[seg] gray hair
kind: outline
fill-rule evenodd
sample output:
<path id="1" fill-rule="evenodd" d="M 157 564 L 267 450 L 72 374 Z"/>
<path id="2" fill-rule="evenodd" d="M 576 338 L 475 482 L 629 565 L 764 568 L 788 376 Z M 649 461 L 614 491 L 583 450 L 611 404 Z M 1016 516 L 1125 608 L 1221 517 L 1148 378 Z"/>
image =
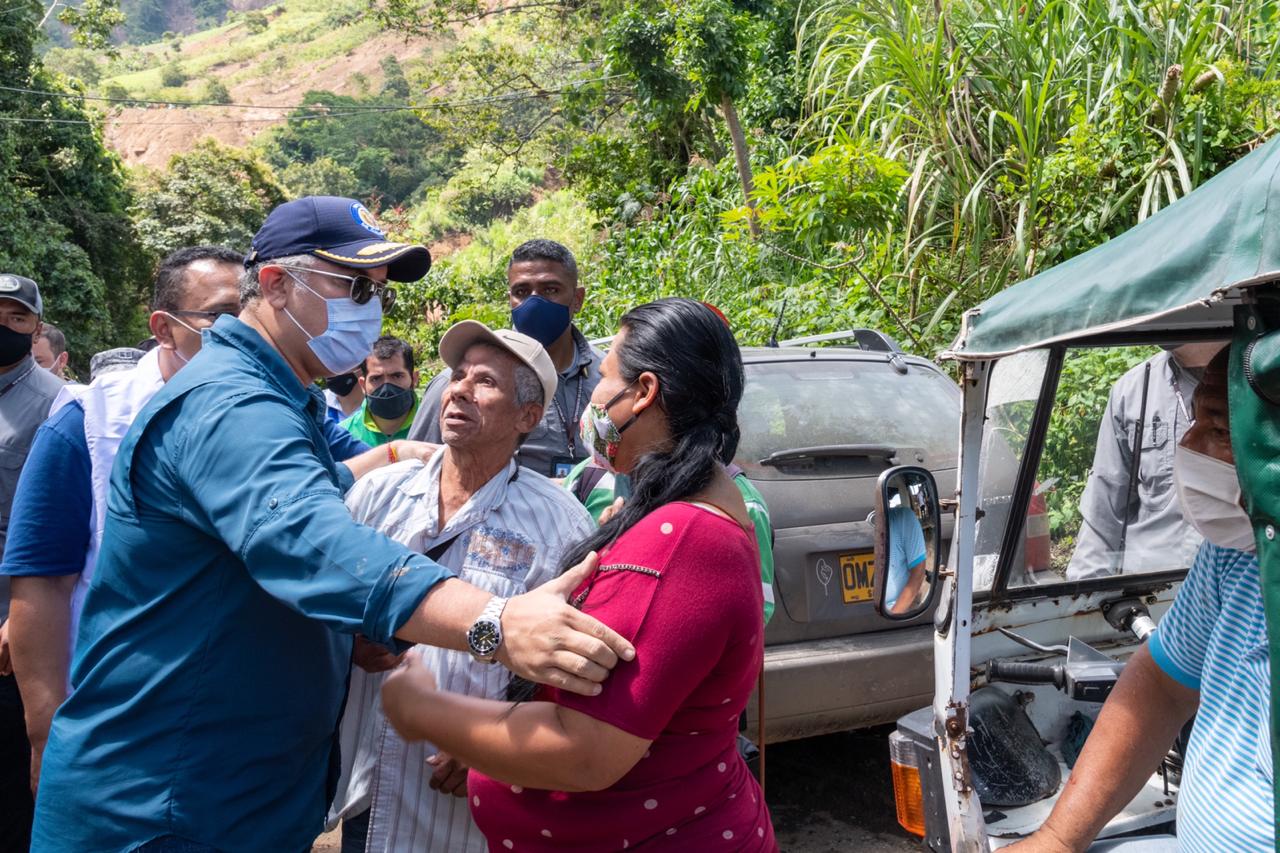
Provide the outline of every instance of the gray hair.
<path id="1" fill-rule="evenodd" d="M 540 408 L 544 408 L 544 391 L 540 380 L 534 370 L 523 362 L 518 362 L 515 369 L 514 374 L 517 406 L 522 408 L 526 404 L 532 403 L 537 404 Z M 531 433 L 527 432 L 519 435 L 517 442 L 517 447 L 521 446 Z"/>
<path id="2" fill-rule="evenodd" d="M 314 257 L 308 254 L 304 254 L 259 261 L 247 268 L 240 279 L 239 285 L 240 303 L 242 308 L 261 297 L 260 281 L 259 277 L 261 269 L 268 265 L 276 265 L 309 269 L 314 268 Z"/>
<path id="3" fill-rule="evenodd" d="M 519 362 L 516 366 L 514 373 L 516 400 L 517 405 L 522 407 L 528 403 L 537 403 L 540 407 L 544 405 L 544 390 L 540 380 L 534 370 L 523 362 Z"/>

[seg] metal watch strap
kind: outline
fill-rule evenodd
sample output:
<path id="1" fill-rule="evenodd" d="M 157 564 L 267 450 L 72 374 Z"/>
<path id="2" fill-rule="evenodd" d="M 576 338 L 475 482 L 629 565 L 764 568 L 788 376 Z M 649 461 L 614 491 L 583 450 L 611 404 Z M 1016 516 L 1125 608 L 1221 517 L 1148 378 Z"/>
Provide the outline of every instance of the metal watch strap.
<path id="1" fill-rule="evenodd" d="M 501 624 L 501 616 L 505 608 L 508 599 L 494 595 L 488 602 L 480 615 L 481 618 L 491 618 L 497 621 Z"/>
<path id="2" fill-rule="evenodd" d="M 476 655 L 473 649 L 472 654 L 480 662 L 491 663 L 496 662 L 496 655 L 502 644 L 503 639 L 501 624 L 501 616 L 505 608 L 508 599 L 495 595 L 489 600 L 476 621 L 478 623 L 482 621 L 492 621 L 497 624 L 498 643 L 492 654 L 485 656 Z"/>

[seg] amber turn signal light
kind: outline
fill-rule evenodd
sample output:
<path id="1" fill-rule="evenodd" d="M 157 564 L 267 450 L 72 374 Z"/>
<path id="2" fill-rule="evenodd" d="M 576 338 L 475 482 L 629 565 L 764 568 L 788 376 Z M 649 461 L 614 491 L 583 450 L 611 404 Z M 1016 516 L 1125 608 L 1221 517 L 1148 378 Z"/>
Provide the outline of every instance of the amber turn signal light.
<path id="1" fill-rule="evenodd" d="M 897 820 L 906 831 L 921 838 L 926 835 L 922 786 L 915 748 L 909 738 L 895 730 L 889 737 L 891 771 L 895 797 Z"/>

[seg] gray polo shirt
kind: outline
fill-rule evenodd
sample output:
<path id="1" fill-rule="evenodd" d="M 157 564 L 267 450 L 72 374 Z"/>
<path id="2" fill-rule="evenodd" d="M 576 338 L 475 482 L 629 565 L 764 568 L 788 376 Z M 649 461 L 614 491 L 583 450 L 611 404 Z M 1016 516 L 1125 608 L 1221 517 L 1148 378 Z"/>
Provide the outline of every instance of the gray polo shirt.
<path id="1" fill-rule="evenodd" d="M 557 473 L 554 469 L 556 462 L 575 463 L 587 457 L 588 451 L 582 444 L 578 434 L 579 419 L 600 379 L 599 367 L 604 354 L 593 347 L 574 326 L 571 333 L 575 344 L 575 356 L 570 365 L 560 373 L 555 398 L 540 423 L 528 437 L 517 452 L 517 461 L 523 466 L 546 476 L 564 477 L 568 470 Z M 435 443 L 442 443 L 440 427 L 441 400 L 451 372 L 445 371 L 434 378 L 425 389 L 407 438 Z"/>
<path id="2" fill-rule="evenodd" d="M 28 355 L 13 368 L 0 375 L 0 558 L 3 553 L 12 506 L 21 470 L 25 462 L 36 430 L 47 417 L 51 404 L 65 383 L 50 372 L 39 367 L 32 356 Z M 7 577 L 0 577 L 0 623 L 7 619 L 9 607 L 9 586 Z"/>

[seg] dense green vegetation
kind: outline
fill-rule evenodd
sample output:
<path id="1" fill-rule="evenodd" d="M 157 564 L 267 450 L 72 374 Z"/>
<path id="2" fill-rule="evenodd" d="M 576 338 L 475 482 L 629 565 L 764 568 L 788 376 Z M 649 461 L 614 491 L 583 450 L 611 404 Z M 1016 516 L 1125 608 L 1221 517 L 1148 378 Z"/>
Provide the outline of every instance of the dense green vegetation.
<path id="1" fill-rule="evenodd" d="M 0 89 L 0 201 L 0 270 L 26 275 L 40 282 L 48 316 L 56 321 L 77 344 L 75 368 L 82 369 L 92 351 L 139 340 L 145 333 L 140 311 L 148 260 L 129 219 L 130 190 L 120 160 L 105 149 L 99 131 L 87 122 L 86 110 L 74 101 L 55 96 L 36 99 L 20 92 Z M 0 27 L 0 79 L 5 85 L 45 91 L 63 92 L 63 83 L 42 64 L 37 54 L 36 27 L 45 8 L 35 0 L 14 0 Z"/>
<path id="2" fill-rule="evenodd" d="M 67 6 L 60 15 L 51 15 L 45 22 L 45 31 L 53 43 L 64 46 L 83 42 L 74 25 L 83 17 L 106 19 L 106 28 L 99 45 L 104 46 L 108 43 L 145 43 L 172 36 L 177 33 L 189 33 L 220 25 L 233 10 L 232 4 L 224 0 L 110 0 L 82 0 Z"/>
<path id="3" fill-rule="evenodd" d="M 598 60 L 578 70 L 571 103 L 542 108 L 546 129 L 536 157 L 550 158 L 594 215 L 596 244 L 588 262 L 594 291 L 587 324 L 602 334 L 626 304 L 676 291 L 706 297 L 725 307 L 745 342 L 766 341 L 785 301 L 784 336 L 862 324 L 882 328 L 916 351 L 933 355 L 953 339 L 962 310 L 1017 280 L 1097 244 L 1185 194 L 1274 132 L 1277 105 L 1275 16 L 1272 3 L 1213 4 L 1062 2 L 1030 4 L 985 0 L 932 4 L 907 0 L 833 1 L 802 6 L 709 0 L 695 3 L 638 2 L 615 5 L 602 17 L 568 16 Z M 492 268 L 477 271 L 471 262 L 441 263 L 429 289 L 447 312 L 487 299 L 500 310 L 500 251 Z M 469 12 L 460 0 L 451 7 L 384 4 L 384 16 L 393 26 L 420 31 Z M 564 57 L 492 52 L 493 66 L 519 68 L 520 90 L 539 72 L 564 89 Z M 725 96 L 738 105 L 750 167 L 736 161 Z M 497 148 L 515 123 L 498 115 L 478 131 Z M 545 20 L 532 12 L 523 25 L 535 33 Z M 512 12 L 487 28 L 511 28 Z"/>
<path id="4" fill-rule="evenodd" d="M 384 82 L 377 96 L 353 97 L 320 91 L 308 92 L 286 122 L 258 145 L 286 183 L 300 194 L 315 193 L 357 196 L 394 206 L 421 195 L 432 185 L 443 184 L 456 167 L 460 152 L 445 140 L 444 134 L 408 110 L 394 110 L 410 98 L 409 84 L 399 63 L 390 55 L 383 60 Z M 326 117 L 334 113 L 347 113 L 340 121 Z"/>
<path id="5" fill-rule="evenodd" d="M 579 250 L 591 294 L 583 323 L 591 334 L 606 334 L 625 307 L 665 293 L 693 294 L 722 306 L 745 343 L 852 326 L 880 327 L 915 352 L 933 356 L 954 337 L 962 310 L 1017 280 L 1097 244 L 1190 191 L 1274 132 L 1277 110 L 1275 3 L 1250 0 L 1229 5 L 1148 0 L 1117 6 L 1097 0 L 952 0 L 941 5 L 921 0 L 610 0 L 604 4 L 389 0 L 295 0 L 249 13 L 232 13 L 220 27 L 142 45 L 124 44 L 115 59 L 85 47 L 50 54 L 62 72 L 114 96 L 226 102 L 237 83 L 289 74 L 313 62 L 333 64 L 381 31 L 431 37 L 436 47 L 385 57 L 376 80 L 357 78 L 358 94 L 308 93 L 286 121 L 235 155 L 177 157 L 167 175 L 139 172 L 130 185 L 134 232 L 151 251 L 199 236 L 232 240 L 276 193 L 330 192 L 360 196 L 402 235 L 450 245 L 426 282 L 406 289 L 399 328 L 429 346 L 439 330 L 420 318 L 503 317 L 502 268 L 513 244 L 535 234 L 562 239 Z M 219 184 L 233 171 L 225 198 L 198 203 L 190 188 Z M 124 4 L 126 33 L 139 24 L 146 0 Z M 1117 367 L 1098 364 L 1079 375 L 1102 386 Z M 168 222 L 185 198 L 199 214 L 177 228 Z"/>
<path id="6" fill-rule="evenodd" d="M 270 210 L 290 197 L 267 166 L 251 152 L 225 147 L 211 140 L 202 140 L 192 151 L 173 157 L 164 172 L 139 171 L 135 176 L 136 201 L 132 211 L 139 239 L 156 258 L 182 247 L 204 243 L 226 245 L 246 250 L 252 238 Z"/>

